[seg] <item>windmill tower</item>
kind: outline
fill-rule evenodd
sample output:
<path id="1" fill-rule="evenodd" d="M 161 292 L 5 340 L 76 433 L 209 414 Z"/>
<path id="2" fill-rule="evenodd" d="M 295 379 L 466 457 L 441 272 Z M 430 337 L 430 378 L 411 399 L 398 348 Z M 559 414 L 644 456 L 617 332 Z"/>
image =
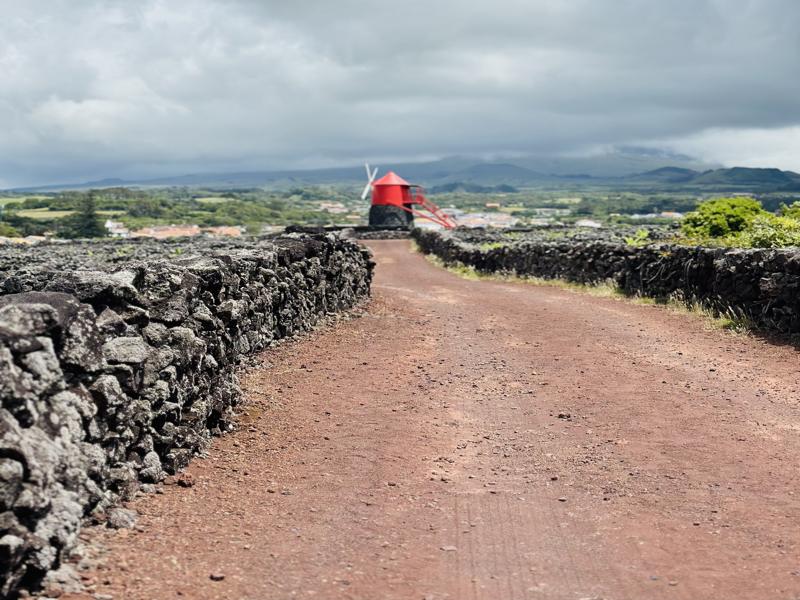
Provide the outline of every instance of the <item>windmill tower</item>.
<path id="1" fill-rule="evenodd" d="M 377 167 L 372 171 L 367 163 L 366 168 L 368 181 L 361 196 L 363 201 L 372 189 L 372 200 L 369 215 L 369 226 L 379 228 L 410 228 L 415 216 L 434 222 L 448 229 L 456 227 L 454 221 L 437 206 L 425 197 L 421 186 L 411 184 L 395 173 L 391 171 L 376 181 Z"/>

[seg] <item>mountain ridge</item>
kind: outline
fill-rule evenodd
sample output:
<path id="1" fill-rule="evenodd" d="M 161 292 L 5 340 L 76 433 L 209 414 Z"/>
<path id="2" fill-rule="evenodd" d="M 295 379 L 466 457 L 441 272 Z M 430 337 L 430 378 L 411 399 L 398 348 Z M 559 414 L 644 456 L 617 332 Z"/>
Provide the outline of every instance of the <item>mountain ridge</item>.
<path id="1" fill-rule="evenodd" d="M 479 160 L 460 157 L 450 157 L 434 161 L 397 164 L 379 171 L 395 170 L 408 180 L 427 187 L 458 186 L 474 186 L 490 188 L 500 186 L 519 187 L 586 185 L 632 187 L 653 187 L 743 190 L 755 192 L 776 191 L 800 191 L 800 174 L 775 168 L 732 167 L 720 168 L 716 165 L 706 165 L 690 159 L 682 164 L 658 164 L 665 160 L 658 156 L 636 157 L 632 164 L 629 157 L 621 156 L 615 168 L 604 171 L 591 162 L 591 157 L 567 158 L 544 158 L 537 162 L 532 158 L 493 160 Z M 172 177 L 132 180 L 110 178 L 73 184 L 61 184 L 15 188 L 9 191 L 23 192 L 114 187 L 200 187 L 217 188 L 284 187 L 331 184 L 362 184 L 365 178 L 363 166 L 303 170 L 251 171 L 188 174 Z M 632 165 L 655 164 L 655 168 L 628 172 Z M 598 158 L 603 165 L 611 160 L 607 155 Z"/>

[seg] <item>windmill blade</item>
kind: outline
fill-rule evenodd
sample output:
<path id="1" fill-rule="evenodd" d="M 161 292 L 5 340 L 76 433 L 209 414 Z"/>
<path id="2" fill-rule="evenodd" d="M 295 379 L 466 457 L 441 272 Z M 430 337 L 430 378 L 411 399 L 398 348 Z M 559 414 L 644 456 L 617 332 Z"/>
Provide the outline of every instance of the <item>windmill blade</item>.
<path id="1" fill-rule="evenodd" d="M 372 182 L 368 181 L 361 195 L 361 200 L 365 200 L 369 193 L 371 188 Z"/>
<path id="2" fill-rule="evenodd" d="M 361 195 L 361 200 L 365 200 L 370 190 L 372 184 L 378 172 L 378 168 L 376 167 L 371 171 L 369 164 L 365 162 L 365 167 L 368 178 L 368 181 Z"/>

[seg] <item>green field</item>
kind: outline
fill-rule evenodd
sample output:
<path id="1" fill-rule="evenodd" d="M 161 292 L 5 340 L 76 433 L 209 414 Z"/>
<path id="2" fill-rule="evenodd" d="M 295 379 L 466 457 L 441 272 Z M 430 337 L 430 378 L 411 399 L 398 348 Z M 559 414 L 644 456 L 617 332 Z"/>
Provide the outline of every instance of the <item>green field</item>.
<path id="1" fill-rule="evenodd" d="M 27 209 L 16 211 L 19 216 L 33 219 L 42 220 L 59 219 L 74 214 L 75 211 L 71 210 L 50 210 L 46 208 L 42 208 L 38 209 Z M 106 217 L 110 217 L 124 215 L 126 211 L 120 210 L 98 210 L 96 214 Z"/>
<path id="2" fill-rule="evenodd" d="M 44 208 L 40 209 L 33 209 L 21 210 L 17 212 L 18 216 L 40 220 L 45 220 L 62 218 L 70 215 L 74 213 L 74 211 L 68 210 L 51 210 Z"/>
<path id="3" fill-rule="evenodd" d="M 215 196 L 208 197 L 204 197 L 196 198 L 196 201 L 203 204 L 216 204 L 229 202 L 232 200 L 231 198 Z"/>

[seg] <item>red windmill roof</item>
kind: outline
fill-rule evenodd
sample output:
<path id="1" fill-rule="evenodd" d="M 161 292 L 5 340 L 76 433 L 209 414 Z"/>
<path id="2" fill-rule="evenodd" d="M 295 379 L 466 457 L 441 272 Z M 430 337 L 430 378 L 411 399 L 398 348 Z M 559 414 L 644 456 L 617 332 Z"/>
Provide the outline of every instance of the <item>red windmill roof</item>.
<path id="1" fill-rule="evenodd" d="M 373 183 L 373 186 L 411 186 L 411 184 L 406 181 L 392 171 L 390 171 L 384 176 Z"/>

